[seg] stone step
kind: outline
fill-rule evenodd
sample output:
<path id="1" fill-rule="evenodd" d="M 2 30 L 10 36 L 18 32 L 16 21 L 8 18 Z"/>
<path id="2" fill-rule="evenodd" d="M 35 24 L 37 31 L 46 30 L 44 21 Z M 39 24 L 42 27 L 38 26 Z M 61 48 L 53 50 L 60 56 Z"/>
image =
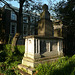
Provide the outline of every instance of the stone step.
<path id="1" fill-rule="evenodd" d="M 20 69 L 19 70 L 20 74 L 23 75 L 31 75 L 29 74 L 26 72 L 25 72 Z"/>
<path id="2" fill-rule="evenodd" d="M 35 69 L 30 67 L 28 67 L 22 64 L 19 64 L 18 67 L 19 69 L 25 73 L 25 72 L 31 75 L 33 75 L 33 74 L 35 71 Z M 21 74 L 24 75 L 26 74 Z"/>

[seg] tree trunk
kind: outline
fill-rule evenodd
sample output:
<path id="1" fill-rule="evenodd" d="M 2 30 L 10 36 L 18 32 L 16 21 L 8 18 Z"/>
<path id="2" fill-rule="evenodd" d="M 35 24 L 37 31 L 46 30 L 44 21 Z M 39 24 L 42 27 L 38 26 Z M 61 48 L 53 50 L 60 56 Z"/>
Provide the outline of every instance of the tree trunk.
<path id="1" fill-rule="evenodd" d="M 21 1 L 20 4 L 19 13 L 17 15 L 17 30 L 15 35 L 12 40 L 12 51 L 14 51 L 14 46 L 16 46 L 18 44 L 19 38 L 22 39 L 23 39 L 23 23 L 22 25 L 23 21 L 22 17 L 23 19 L 22 14 L 22 9 L 23 3 Z"/>

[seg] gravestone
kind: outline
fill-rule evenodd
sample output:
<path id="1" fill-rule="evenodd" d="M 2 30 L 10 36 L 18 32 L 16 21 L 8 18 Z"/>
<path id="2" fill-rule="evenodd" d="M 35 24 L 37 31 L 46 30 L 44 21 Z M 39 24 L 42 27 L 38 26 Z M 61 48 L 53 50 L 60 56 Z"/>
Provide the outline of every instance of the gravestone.
<path id="1" fill-rule="evenodd" d="M 53 34 L 53 28 L 52 21 L 50 19 L 50 15 L 48 11 L 48 6 L 45 4 L 43 7 L 43 11 L 40 16 L 41 18 L 39 22 L 38 23 L 38 29 L 39 27 L 38 31 L 38 35 L 33 35 L 24 37 L 25 41 L 25 51 L 24 56 L 22 60 L 22 64 L 18 65 L 18 68 L 23 70 L 23 69 L 28 73 L 32 75 L 33 75 L 36 65 L 37 67 L 39 63 L 49 62 L 51 59 L 52 58 L 60 56 L 63 56 L 63 43 L 62 39 L 64 38 L 60 37 L 54 37 Z"/>

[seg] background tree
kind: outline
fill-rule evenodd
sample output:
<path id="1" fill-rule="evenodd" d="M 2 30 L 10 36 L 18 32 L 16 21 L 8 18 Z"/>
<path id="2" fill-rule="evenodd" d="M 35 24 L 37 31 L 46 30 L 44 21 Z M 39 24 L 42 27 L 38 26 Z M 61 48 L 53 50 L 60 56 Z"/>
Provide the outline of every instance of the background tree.
<path id="1" fill-rule="evenodd" d="M 3 12 L 1 8 L 0 9 L 0 41 L 1 43 L 5 43 L 5 32 L 3 24 L 4 24 L 3 21 L 3 15 L 2 17 Z"/>
<path id="2" fill-rule="evenodd" d="M 36 29 L 37 31 L 37 26 L 38 24 L 36 20 L 37 20 L 36 16 L 38 15 L 36 14 L 40 15 L 40 14 L 42 11 L 42 2 L 38 0 L 39 1 L 36 0 L 36 1 L 29 5 L 30 4 L 24 5 L 25 7 L 24 8 L 25 12 L 30 14 L 31 15 L 34 14 L 34 23 L 36 23 L 32 25 L 34 25 L 34 30 L 36 35 L 37 34 L 36 31 L 37 33 Z M 30 35 L 30 29 L 29 31 L 30 27 L 31 24 L 29 24 L 28 29 L 28 35 Z M 30 20 L 30 16 L 29 17 L 29 22 Z M 39 21 L 39 16 L 38 18 Z M 25 10 L 26 9 L 28 10 Z"/>
<path id="3" fill-rule="evenodd" d="M 57 15 L 57 18 L 61 20 L 62 20 L 64 25 L 75 25 L 75 1 L 73 0 L 67 0 L 67 2 L 64 1 L 64 0 L 62 1 L 61 1 L 55 5 L 54 9 Z"/>
<path id="4" fill-rule="evenodd" d="M 34 30 L 35 28 L 35 35 L 39 34 L 38 33 L 37 30 L 38 32 L 38 21 L 40 18 L 40 13 L 42 13 L 42 2 L 40 0 L 39 2 L 35 2 L 32 9 L 31 9 L 35 15 L 34 14 L 35 18 L 35 23 L 34 28 L 35 26 Z M 37 13 L 39 17 L 37 18 L 36 19 L 36 15 Z"/>
<path id="5" fill-rule="evenodd" d="M 2 11 L 0 7 L 0 42 L 2 38 L 1 39 L 2 33 Z"/>
<path id="6" fill-rule="evenodd" d="M 67 2 L 66 2 L 63 0 L 64 1 L 59 1 L 61 2 L 57 3 L 53 9 L 56 13 L 57 17 L 57 19 L 61 20 L 63 24 L 63 32 L 64 42 L 64 46 L 65 50 L 64 50 L 66 54 L 75 54 L 75 38 L 74 40 L 75 36 L 75 0 L 67 0 Z"/>
<path id="7" fill-rule="evenodd" d="M 47 0 L 48 4 L 48 6 L 50 14 L 51 19 L 58 19 L 56 17 L 56 13 L 54 9 L 55 4 L 57 4 L 57 0 Z"/>

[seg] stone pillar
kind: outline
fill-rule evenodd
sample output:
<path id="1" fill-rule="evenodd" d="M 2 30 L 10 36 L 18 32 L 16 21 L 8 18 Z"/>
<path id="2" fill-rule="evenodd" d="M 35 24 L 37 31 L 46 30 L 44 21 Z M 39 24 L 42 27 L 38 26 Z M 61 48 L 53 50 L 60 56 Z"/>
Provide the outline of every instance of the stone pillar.
<path id="1" fill-rule="evenodd" d="M 63 43 L 61 39 L 60 44 L 60 50 L 64 49 L 63 48 L 63 44 L 62 46 Z"/>
<path id="2" fill-rule="evenodd" d="M 58 55 L 63 55 L 63 47 L 62 43 L 63 45 L 62 40 L 58 40 L 58 45 L 57 43 L 58 49 Z"/>
<path id="3" fill-rule="evenodd" d="M 40 51 L 40 39 L 35 39 L 35 49 L 34 58 L 36 59 L 41 58 Z"/>
<path id="4" fill-rule="evenodd" d="M 50 51 L 50 41 L 49 43 L 49 53 Z"/>
<path id="5" fill-rule="evenodd" d="M 60 55 L 63 55 L 63 43 L 61 39 L 59 43 L 60 45 L 59 49 L 60 47 Z"/>
<path id="6" fill-rule="evenodd" d="M 60 55 L 60 44 L 58 39 L 57 47 L 58 55 Z"/>
<path id="7" fill-rule="evenodd" d="M 36 38 L 36 51 L 34 52 L 38 53 L 38 43 Z"/>
<path id="8" fill-rule="evenodd" d="M 28 39 L 25 39 L 25 51 L 24 56 L 27 57 L 28 49 Z"/>
<path id="9" fill-rule="evenodd" d="M 40 40 L 38 38 L 38 54 L 40 54 Z"/>

